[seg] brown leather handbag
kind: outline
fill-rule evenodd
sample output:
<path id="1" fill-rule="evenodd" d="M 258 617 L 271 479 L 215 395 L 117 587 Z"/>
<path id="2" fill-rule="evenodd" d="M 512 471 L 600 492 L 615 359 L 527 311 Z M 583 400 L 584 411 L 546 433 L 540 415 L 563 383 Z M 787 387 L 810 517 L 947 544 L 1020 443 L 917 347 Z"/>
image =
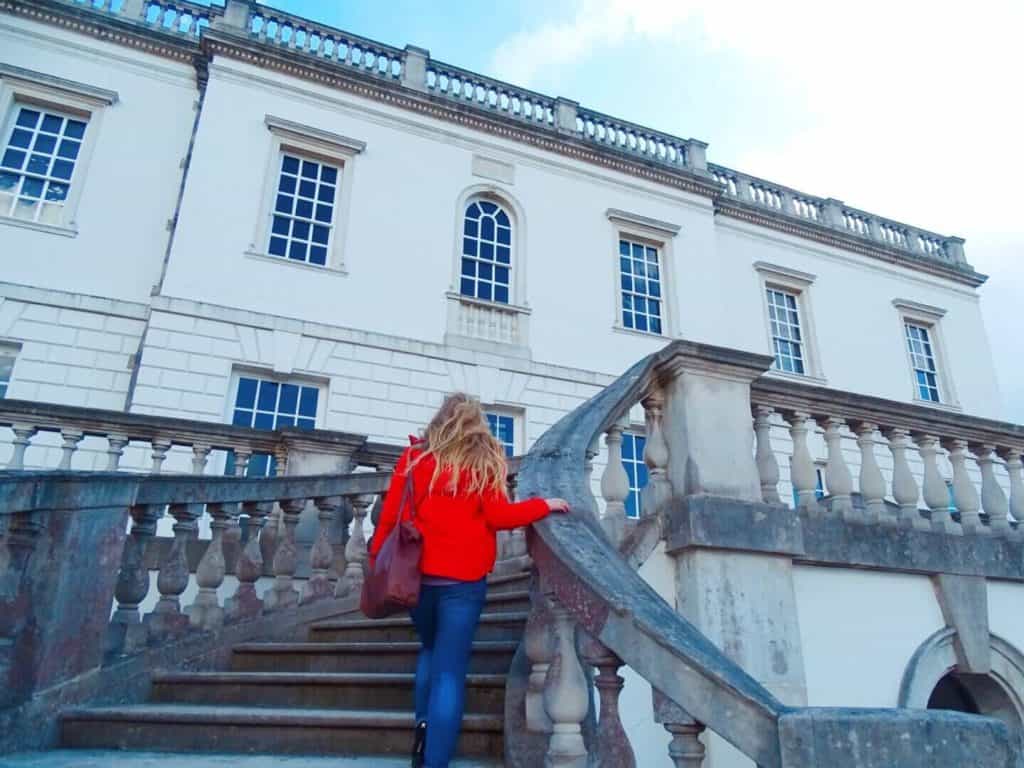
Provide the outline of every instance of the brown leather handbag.
<path id="1" fill-rule="evenodd" d="M 362 589 L 360 607 L 363 614 L 372 619 L 383 618 L 406 611 L 417 604 L 421 585 L 422 536 L 414 524 L 415 512 L 412 472 L 408 471 L 406 477 L 396 525 L 385 540 L 373 565 L 368 565 Z"/>

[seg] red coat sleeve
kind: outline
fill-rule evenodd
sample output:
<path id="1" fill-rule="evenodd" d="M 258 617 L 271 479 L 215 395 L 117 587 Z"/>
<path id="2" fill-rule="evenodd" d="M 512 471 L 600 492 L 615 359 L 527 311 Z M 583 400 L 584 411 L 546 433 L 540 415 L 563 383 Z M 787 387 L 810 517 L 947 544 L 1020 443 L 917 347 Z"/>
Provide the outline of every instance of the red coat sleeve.
<path id="1" fill-rule="evenodd" d="M 372 536 L 369 554 L 372 562 L 378 554 L 384 542 L 397 523 L 398 514 L 405 482 L 405 472 L 409 463 L 411 449 L 407 448 L 400 457 L 397 463 L 384 499 L 379 520 Z"/>
<path id="2" fill-rule="evenodd" d="M 485 517 L 490 527 L 494 530 L 507 530 L 525 526 L 544 518 L 549 512 L 548 506 L 545 500 L 537 498 L 530 499 L 520 502 L 510 502 L 503 494 L 492 492 L 485 495 L 483 499 L 483 508 Z"/>

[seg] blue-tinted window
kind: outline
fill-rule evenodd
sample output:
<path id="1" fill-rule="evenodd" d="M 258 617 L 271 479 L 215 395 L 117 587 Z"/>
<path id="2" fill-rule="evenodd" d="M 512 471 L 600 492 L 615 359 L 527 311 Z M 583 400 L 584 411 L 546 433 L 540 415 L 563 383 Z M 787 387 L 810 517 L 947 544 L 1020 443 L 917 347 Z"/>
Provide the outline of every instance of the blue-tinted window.
<path id="1" fill-rule="evenodd" d="M 816 477 L 815 497 L 819 500 L 825 497 L 824 472 L 820 467 L 815 469 Z M 799 500 L 798 493 L 795 487 L 793 489 L 793 503 L 794 507 L 798 507 Z"/>
<path id="2" fill-rule="evenodd" d="M 641 513 L 641 491 L 648 483 L 648 469 L 643 459 L 643 455 L 646 441 L 643 435 L 628 432 L 623 434 L 622 447 L 622 462 L 629 481 L 629 494 L 625 501 L 627 517 L 635 519 L 639 518 Z"/>
<path id="3" fill-rule="evenodd" d="M 333 234 L 334 210 L 336 204 L 339 169 L 321 162 L 305 159 L 283 153 L 271 221 L 268 248 L 268 254 L 322 266 L 326 265 L 328 251 Z"/>
<path id="4" fill-rule="evenodd" d="M 80 119 L 59 114 L 41 108 L 15 105 L 14 115 L 0 159 L 0 215 L 53 224 L 61 223 L 63 209 L 70 191 L 70 183 L 84 136 L 86 123 Z"/>
<path id="5" fill-rule="evenodd" d="M 906 338 L 913 366 L 918 397 L 923 400 L 934 402 L 940 402 L 940 398 L 936 363 L 928 328 L 910 323 L 905 323 Z"/>
<path id="6" fill-rule="evenodd" d="M 233 425 L 269 430 L 294 426 L 304 429 L 314 429 L 318 404 L 319 390 L 313 386 L 280 382 L 244 376 L 239 378 L 232 420 Z M 269 476 L 275 474 L 276 460 L 268 454 L 253 454 L 247 468 L 246 476 Z M 229 453 L 226 474 L 234 474 L 234 455 Z"/>
<path id="7" fill-rule="evenodd" d="M 658 249 L 652 246 L 620 238 L 619 246 L 620 285 L 622 322 L 625 328 L 656 334 L 663 334 L 662 284 L 660 259 Z"/>
<path id="8" fill-rule="evenodd" d="M 12 375 L 15 358 L 13 354 L 0 350 L 0 399 L 5 398 Z"/>
<path id="9" fill-rule="evenodd" d="M 797 299 L 796 294 L 771 288 L 766 289 L 776 369 L 785 372 L 801 374 L 805 373 L 803 346 Z"/>
<path id="10" fill-rule="evenodd" d="M 506 456 L 511 457 L 515 454 L 514 422 L 514 416 L 494 413 L 487 413 L 486 416 L 491 432 L 495 436 L 505 449 Z"/>
<path id="11" fill-rule="evenodd" d="M 460 293 L 469 297 L 502 303 L 510 303 L 510 274 L 512 231 L 510 218 L 505 210 L 495 203 L 488 201 L 474 201 L 467 206 L 464 219 L 462 245 L 462 260 L 460 270 Z"/>

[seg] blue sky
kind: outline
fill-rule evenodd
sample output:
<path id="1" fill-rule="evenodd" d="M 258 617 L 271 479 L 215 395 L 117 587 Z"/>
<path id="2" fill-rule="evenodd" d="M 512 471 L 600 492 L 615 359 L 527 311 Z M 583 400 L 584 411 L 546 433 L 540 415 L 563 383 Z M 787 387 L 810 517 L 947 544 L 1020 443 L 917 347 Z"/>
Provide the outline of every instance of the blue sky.
<path id="1" fill-rule="evenodd" d="M 434 58 L 552 95 L 569 97 L 588 107 L 664 131 L 709 142 L 708 159 L 914 225 L 967 238 L 967 260 L 992 278 L 982 291 L 986 322 L 998 369 L 1006 417 L 1024 424 L 1024 350 L 1020 304 L 1024 296 L 1024 217 L 1020 197 L 1024 179 L 1024 99 L 1021 95 L 1023 4 L 1020 0 L 976 0 L 970 4 L 931 0 L 861 0 L 856 4 L 811 0 L 789 0 L 785 3 L 715 0 L 500 0 L 484 4 L 467 0 L 360 2 L 349 0 L 270 0 L 269 5 L 393 45 L 414 44 L 429 49 Z"/>

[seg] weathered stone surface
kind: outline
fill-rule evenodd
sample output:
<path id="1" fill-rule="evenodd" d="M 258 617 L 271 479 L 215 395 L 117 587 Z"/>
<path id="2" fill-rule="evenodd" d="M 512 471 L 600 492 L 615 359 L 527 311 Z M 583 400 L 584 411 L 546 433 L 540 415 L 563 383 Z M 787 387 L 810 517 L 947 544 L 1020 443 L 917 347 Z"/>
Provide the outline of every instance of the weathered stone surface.
<path id="1" fill-rule="evenodd" d="M 803 535 L 798 513 L 789 507 L 706 495 L 692 495 L 672 500 L 668 506 L 665 525 L 666 551 L 670 554 L 689 548 L 707 548 L 793 555 L 798 556 L 804 554 Z"/>
<path id="2" fill-rule="evenodd" d="M 807 709 L 790 711 L 781 716 L 779 726 L 783 768 L 823 768 L 827 766 L 854 766 L 861 768 L 964 768 L 971 766 L 997 766 L 1001 768 L 1021 768 L 1021 759 L 1012 745 L 1006 726 L 995 719 L 931 710 L 875 710 Z"/>
<path id="3" fill-rule="evenodd" d="M 988 674 L 991 668 L 987 589 L 986 579 L 979 577 L 939 574 L 931 578 L 946 625 L 955 629 L 954 647 L 959 671 L 977 674 Z"/>

